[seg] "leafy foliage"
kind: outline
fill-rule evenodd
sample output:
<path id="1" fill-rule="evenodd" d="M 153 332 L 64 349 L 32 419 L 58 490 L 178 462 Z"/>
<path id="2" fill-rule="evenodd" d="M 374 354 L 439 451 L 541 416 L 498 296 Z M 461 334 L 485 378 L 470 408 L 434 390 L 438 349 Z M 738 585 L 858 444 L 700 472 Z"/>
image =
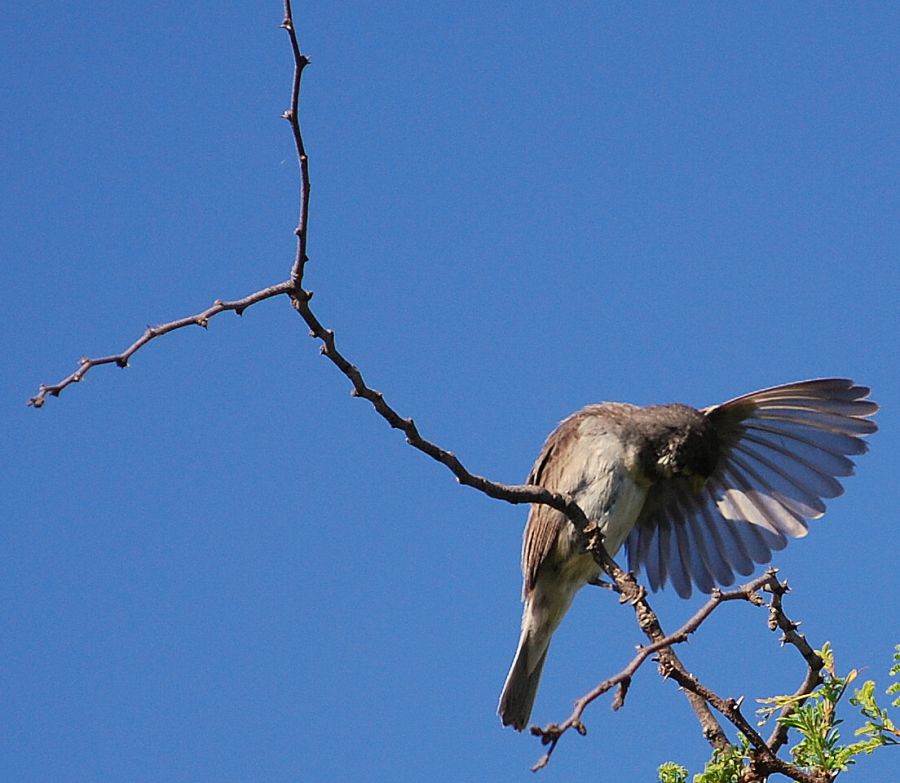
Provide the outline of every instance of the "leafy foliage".
<path id="1" fill-rule="evenodd" d="M 842 742 L 839 728 L 844 720 L 837 717 L 837 707 L 860 673 L 854 669 L 841 677 L 836 672 L 834 656 L 830 644 L 826 643 L 817 653 L 824 663 L 822 684 L 813 692 L 805 696 L 777 696 L 759 700 L 764 706 L 758 710 L 761 725 L 778 713 L 777 721 L 795 731 L 800 738 L 790 751 L 794 763 L 806 772 L 823 776 L 831 780 L 854 764 L 860 756 L 867 755 L 884 746 L 900 745 L 900 730 L 887 710 L 876 702 L 876 682 L 868 680 L 855 690 L 848 702 L 859 710 L 865 721 L 853 734 L 859 740 L 846 744 Z M 693 776 L 692 783 L 741 783 L 754 752 L 742 735 L 739 744 L 715 751 L 702 772 Z M 668 761 L 658 769 L 660 783 L 688 783 L 688 769 Z M 889 672 L 891 677 L 900 677 L 900 645 L 896 645 L 894 663 Z M 885 691 L 889 696 L 900 693 L 900 680 L 896 680 Z M 900 695 L 891 702 L 892 707 L 900 707 Z"/>
<path id="2" fill-rule="evenodd" d="M 721 750 L 715 750 L 711 758 L 706 764 L 702 773 L 693 776 L 693 783 L 737 783 L 740 779 L 746 763 L 749 759 L 749 747 L 742 737 L 742 747 L 730 746 Z M 660 783 L 687 783 L 688 777 L 688 769 L 672 762 L 667 762 L 658 768 Z"/>

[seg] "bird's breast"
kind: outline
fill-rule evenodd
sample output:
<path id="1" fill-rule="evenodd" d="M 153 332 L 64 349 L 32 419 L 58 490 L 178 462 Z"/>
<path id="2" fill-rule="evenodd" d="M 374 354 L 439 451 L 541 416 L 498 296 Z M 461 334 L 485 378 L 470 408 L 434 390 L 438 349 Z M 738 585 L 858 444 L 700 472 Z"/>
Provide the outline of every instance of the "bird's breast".
<path id="1" fill-rule="evenodd" d="M 584 433 L 579 446 L 579 453 L 573 456 L 573 476 L 575 480 L 569 490 L 588 517 L 599 524 L 604 534 L 606 547 L 610 555 L 614 555 L 620 548 L 636 523 L 646 498 L 649 484 L 636 476 L 631 468 L 633 462 L 620 438 L 608 433 Z"/>

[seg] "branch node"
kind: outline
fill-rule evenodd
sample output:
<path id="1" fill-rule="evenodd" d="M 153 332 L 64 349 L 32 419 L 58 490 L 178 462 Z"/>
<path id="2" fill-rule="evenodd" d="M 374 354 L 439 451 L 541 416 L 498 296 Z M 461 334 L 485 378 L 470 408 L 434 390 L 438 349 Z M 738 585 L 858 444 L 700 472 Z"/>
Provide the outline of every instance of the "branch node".
<path id="1" fill-rule="evenodd" d="M 612 705 L 612 710 L 617 711 L 623 707 L 631 682 L 631 677 L 626 675 L 619 684 Z"/>
<path id="2" fill-rule="evenodd" d="M 128 367 L 128 358 L 120 356 L 116 358 L 115 363 L 118 367 L 123 369 Z"/>
<path id="3" fill-rule="evenodd" d="M 546 746 L 557 741 L 562 734 L 562 730 L 558 724 L 552 723 L 543 728 L 536 725 L 530 727 L 531 734 L 540 738 L 542 745 Z"/>

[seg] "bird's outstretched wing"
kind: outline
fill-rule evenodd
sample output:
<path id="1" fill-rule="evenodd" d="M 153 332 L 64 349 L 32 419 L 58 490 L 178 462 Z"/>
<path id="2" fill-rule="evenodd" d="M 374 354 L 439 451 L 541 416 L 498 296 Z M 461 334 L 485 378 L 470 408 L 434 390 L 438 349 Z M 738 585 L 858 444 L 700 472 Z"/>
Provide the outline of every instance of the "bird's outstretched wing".
<path id="1" fill-rule="evenodd" d="M 692 583 L 702 592 L 710 592 L 715 585 L 732 585 L 735 573 L 749 575 L 755 564 L 769 562 L 772 551 L 784 548 L 788 537 L 800 537 L 807 533 L 807 520 L 820 517 L 825 511 L 824 498 L 835 498 L 844 491 L 837 478 L 853 475 L 853 462 L 847 457 L 863 454 L 868 448 L 862 437 L 878 429 L 869 418 L 879 407 L 867 398 L 870 390 L 847 379 L 823 379 L 803 381 L 758 391 L 702 410 L 714 427 L 721 447 L 716 469 L 700 493 L 695 493 L 685 478 L 661 481 L 651 488 L 642 512 L 626 544 L 631 570 L 644 569 L 654 591 L 670 580 L 680 596 L 690 596 Z"/>

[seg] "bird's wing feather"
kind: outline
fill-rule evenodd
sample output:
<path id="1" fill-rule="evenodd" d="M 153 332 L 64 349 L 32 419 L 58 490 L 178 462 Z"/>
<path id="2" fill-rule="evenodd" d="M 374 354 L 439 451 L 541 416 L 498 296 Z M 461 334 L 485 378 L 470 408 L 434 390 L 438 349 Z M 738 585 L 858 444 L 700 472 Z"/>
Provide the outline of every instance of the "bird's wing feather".
<path id="1" fill-rule="evenodd" d="M 539 568 L 555 544 L 558 534 L 566 522 L 566 517 L 559 511 L 543 504 L 532 504 L 524 533 L 522 552 L 523 598 L 527 597 L 535 585 Z M 528 479 L 529 484 L 538 485 L 554 491 L 568 491 L 570 487 L 564 487 L 562 473 L 567 463 L 567 459 L 577 439 L 578 426 L 586 412 L 580 411 L 565 419 L 549 436 L 537 458 Z"/>
<path id="2" fill-rule="evenodd" d="M 820 517 L 826 509 L 823 500 L 836 497 L 844 491 L 837 478 L 853 475 L 853 462 L 847 457 L 864 453 L 868 447 L 862 437 L 878 429 L 868 417 L 877 412 L 877 404 L 866 399 L 870 390 L 845 379 L 820 379 L 789 384 L 755 392 L 702 410 L 713 425 L 720 444 L 720 454 L 715 471 L 700 494 L 695 494 L 684 477 L 659 481 L 650 489 L 644 508 L 627 542 L 630 569 L 644 568 L 654 591 L 670 580 L 680 596 L 690 595 L 692 582 L 701 592 L 709 592 L 715 584 L 733 584 L 735 573 L 747 575 L 756 563 L 768 562 L 772 551 L 785 547 L 788 537 L 799 537 L 807 533 L 807 520 Z"/>

